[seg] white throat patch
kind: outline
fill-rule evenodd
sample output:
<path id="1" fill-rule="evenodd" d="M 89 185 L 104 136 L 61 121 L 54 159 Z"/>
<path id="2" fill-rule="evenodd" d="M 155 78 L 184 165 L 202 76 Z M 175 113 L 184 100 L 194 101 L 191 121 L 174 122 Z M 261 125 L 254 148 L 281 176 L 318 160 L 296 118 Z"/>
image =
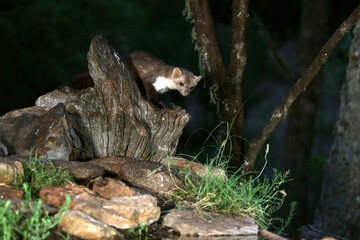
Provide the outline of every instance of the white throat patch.
<path id="1" fill-rule="evenodd" d="M 177 87 L 173 80 L 162 76 L 159 77 L 158 76 L 153 84 L 152 84 L 157 92 L 162 93 L 163 93 L 171 89 L 177 89 Z"/>

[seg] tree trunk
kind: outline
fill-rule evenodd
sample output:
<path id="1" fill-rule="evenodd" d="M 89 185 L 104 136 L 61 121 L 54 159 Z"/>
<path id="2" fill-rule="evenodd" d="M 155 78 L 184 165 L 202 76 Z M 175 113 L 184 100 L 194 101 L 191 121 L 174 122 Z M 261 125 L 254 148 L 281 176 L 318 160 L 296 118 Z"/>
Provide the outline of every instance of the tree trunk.
<path id="1" fill-rule="evenodd" d="M 311 156 L 314 134 L 315 120 L 320 89 L 322 80 L 319 74 L 308 87 L 306 91 L 295 101 L 291 109 L 288 119 L 284 143 L 284 164 L 286 169 L 290 169 L 293 180 L 288 185 L 288 193 L 290 201 L 295 200 L 298 204 L 298 208 L 305 211 L 297 211 L 298 224 L 302 225 L 307 223 L 307 210 L 308 204 L 307 200 L 308 184 L 308 164 Z M 327 30 L 328 10 L 329 0 L 303 0 L 300 32 L 300 36 L 298 46 L 298 58 L 296 70 L 296 76 L 299 77 L 304 73 L 328 37 Z"/>
<path id="2" fill-rule="evenodd" d="M 233 157 L 230 163 L 230 167 L 238 168 L 242 165 L 241 173 L 252 171 L 257 155 L 266 141 L 280 121 L 285 118 L 293 103 L 313 79 L 321 68 L 339 40 L 351 29 L 359 17 L 360 6 L 358 6 L 344 22 L 340 26 L 320 51 L 308 69 L 304 74 L 294 85 L 288 94 L 283 100 L 281 104 L 276 107 L 270 119 L 265 125 L 261 132 L 254 138 L 251 141 L 245 155 L 244 153 L 242 137 L 244 112 L 242 98 L 242 83 L 243 73 L 247 62 L 246 45 L 246 30 L 248 18 L 248 0 L 233 0 L 232 7 L 232 34 L 231 55 L 228 69 L 224 67 L 216 37 L 214 25 L 207 0 L 186 0 L 185 14 L 187 19 L 194 25 L 192 36 L 195 42 L 195 48 L 199 53 L 201 73 L 210 81 L 210 92 L 211 98 L 216 105 L 220 122 L 221 121 L 227 122 L 231 127 L 231 131 L 222 131 L 220 137 L 222 141 L 231 139 L 231 143 L 227 142 L 227 153 L 231 153 Z"/>
<path id="3" fill-rule="evenodd" d="M 215 29 L 207 0 L 186 0 L 187 17 L 194 24 L 193 33 L 193 37 L 196 43 L 195 48 L 199 53 L 200 61 L 200 67 L 202 74 L 210 81 L 210 91 L 211 99 L 217 107 L 217 112 L 220 122 L 226 122 L 231 129 L 228 129 L 225 124 L 221 126 L 220 137 L 221 141 L 227 139 L 226 146 L 226 155 L 232 155 L 229 166 L 235 170 L 242 166 L 243 162 L 243 143 L 242 138 L 243 132 L 244 112 L 242 98 L 242 79 L 247 60 L 245 39 L 246 41 L 246 31 L 248 16 L 248 0 L 234 0 L 232 6 L 233 10 L 232 15 L 232 43 L 229 67 L 224 67 L 216 36 Z"/>
<path id="4" fill-rule="evenodd" d="M 37 106 L 53 106 L 60 102 L 65 104 L 69 135 L 72 142 L 73 148 L 79 149 L 96 158 L 114 156 L 130 156 L 154 161 L 158 161 L 175 153 L 179 138 L 183 129 L 190 119 L 189 115 L 182 110 L 157 109 L 142 97 L 134 79 L 132 79 L 126 66 L 122 61 L 120 56 L 102 36 L 96 36 L 92 41 L 88 55 L 89 72 L 94 82 L 94 86 L 82 90 L 78 90 L 67 87 L 61 90 L 56 90 L 40 97 L 37 101 Z"/>
<path id="5" fill-rule="evenodd" d="M 318 229 L 352 239 L 360 239 L 360 141 L 360 126 L 359 122 L 360 116 L 360 36 L 360 22 L 358 22 L 354 30 L 354 38 L 349 53 L 349 61 L 346 79 L 342 90 L 341 101 L 340 114 L 335 131 L 335 138 L 330 157 L 324 168 L 324 174 L 323 187 L 320 202 L 317 209 L 314 224 Z"/>
<path id="6" fill-rule="evenodd" d="M 250 171 L 255 162 L 256 158 L 262 147 L 278 124 L 287 116 L 287 114 L 295 100 L 298 98 L 301 93 L 305 92 L 308 85 L 314 78 L 322 67 L 337 44 L 349 30 L 351 30 L 356 23 L 360 17 L 360 4 L 340 25 L 334 33 L 322 48 L 318 54 L 315 58 L 310 66 L 301 78 L 297 80 L 297 81 L 287 95 L 278 106 L 276 106 L 273 113 L 268 121 L 260 132 L 256 137 L 252 139 L 246 152 L 245 157 L 249 163 L 245 168 L 245 171 Z"/>

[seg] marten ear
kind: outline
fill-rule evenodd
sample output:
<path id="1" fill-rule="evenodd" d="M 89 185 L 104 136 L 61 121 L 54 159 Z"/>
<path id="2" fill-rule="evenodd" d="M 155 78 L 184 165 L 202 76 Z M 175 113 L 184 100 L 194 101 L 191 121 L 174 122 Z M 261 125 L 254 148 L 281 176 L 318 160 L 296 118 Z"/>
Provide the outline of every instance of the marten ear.
<path id="1" fill-rule="evenodd" d="M 172 74 L 172 78 L 179 78 L 183 75 L 182 74 L 181 70 L 177 67 L 176 66 L 173 70 Z"/>
<path id="2" fill-rule="evenodd" d="M 203 76 L 195 76 L 194 80 L 196 83 L 200 81 L 202 77 Z"/>

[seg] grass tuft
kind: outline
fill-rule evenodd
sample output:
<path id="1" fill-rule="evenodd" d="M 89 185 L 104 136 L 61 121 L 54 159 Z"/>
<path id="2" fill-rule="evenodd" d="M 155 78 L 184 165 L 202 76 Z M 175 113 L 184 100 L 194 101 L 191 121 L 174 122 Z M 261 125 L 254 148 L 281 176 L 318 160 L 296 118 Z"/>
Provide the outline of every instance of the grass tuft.
<path id="1" fill-rule="evenodd" d="M 67 195 L 65 204 L 61 207 L 56 215 L 50 216 L 48 212 L 43 209 L 41 199 L 36 200 L 39 194 L 39 190 L 44 187 L 59 186 L 72 181 L 72 178 L 66 170 L 55 167 L 50 160 L 48 165 L 38 159 L 37 154 L 33 155 L 33 151 L 30 152 L 29 159 L 26 163 L 23 163 L 24 173 L 21 183 L 16 187 L 24 191 L 24 197 L 27 201 L 29 206 L 22 204 L 21 209 L 15 210 L 11 209 L 11 201 L 0 200 L 0 234 L 2 240 L 11 240 L 15 239 L 36 240 L 46 239 L 50 236 L 51 232 L 62 219 L 68 209 L 70 201 L 70 197 Z"/>
<path id="2" fill-rule="evenodd" d="M 205 177 L 198 177 L 186 172 L 182 172 L 185 176 L 185 187 L 178 187 L 171 200 L 175 202 L 178 207 L 192 209 L 206 216 L 206 212 L 211 211 L 227 215 L 235 215 L 253 218 L 261 229 L 268 229 L 272 226 L 282 232 L 290 222 L 295 210 L 296 203 L 292 203 L 289 216 L 285 220 L 274 216 L 274 213 L 278 211 L 283 205 L 286 195 L 285 191 L 280 187 L 289 180 L 290 171 L 278 172 L 274 168 L 271 178 L 262 175 L 267 163 L 268 146 L 264 157 L 265 161 L 263 169 L 258 173 L 254 172 L 250 173 L 240 174 L 241 169 L 237 169 L 234 174 L 225 176 L 212 176 L 212 168 L 217 167 L 223 169 L 226 173 L 231 156 L 225 156 L 225 151 L 226 145 L 229 144 L 231 149 L 231 136 L 227 135 L 227 139 L 221 142 L 217 142 L 217 152 L 211 157 L 206 156 L 207 173 Z M 200 154 L 192 158 L 196 161 Z M 255 178 L 249 177 L 251 173 Z M 212 136 L 209 136 L 207 140 Z M 210 135 L 214 132 L 213 130 Z"/>
<path id="3" fill-rule="evenodd" d="M 219 177 L 208 175 L 204 178 L 197 178 L 197 182 L 193 182 L 191 177 L 186 177 L 186 182 L 185 187 L 179 188 L 172 198 L 180 208 L 188 208 L 193 209 L 198 212 L 204 212 L 211 211 L 227 215 L 236 215 L 253 218 L 262 229 L 267 229 L 271 226 L 275 226 L 276 222 L 283 223 L 282 219 L 272 217 L 273 213 L 280 209 L 283 204 L 286 194 L 280 187 L 284 183 L 288 181 L 289 171 L 282 173 L 277 173 L 274 169 L 274 176 L 272 180 L 268 178 L 253 180 L 243 180 L 240 176 L 232 175 L 226 179 Z M 291 215 L 286 221 L 287 225 L 290 221 L 293 211 Z M 280 228 L 283 229 L 287 226 Z"/>
<path id="4" fill-rule="evenodd" d="M 24 176 L 21 182 L 28 183 L 29 191 L 27 191 L 31 193 L 31 198 L 37 198 L 41 188 L 53 186 L 60 186 L 73 181 L 73 180 L 69 173 L 66 169 L 60 168 L 56 168 L 50 160 L 48 160 L 48 164 L 45 164 L 44 161 L 40 161 L 37 156 L 36 152 L 33 156 L 33 149 L 29 156 L 29 160 L 23 164 L 24 170 Z M 22 184 L 18 186 L 19 189 L 24 190 L 24 185 Z"/>
<path id="5" fill-rule="evenodd" d="M 68 209 L 70 202 L 71 198 L 67 195 L 65 204 L 60 208 L 58 213 L 54 216 L 50 216 L 49 213 L 42 208 L 42 200 L 35 201 L 33 202 L 29 202 L 29 210 L 23 203 L 20 210 L 13 211 L 11 208 L 11 201 L 9 200 L 6 201 L 0 200 L 0 234 L 3 240 L 13 240 L 17 239 L 32 240 L 40 240 L 48 238 L 50 235 L 50 230 L 56 227 L 57 224 L 61 221 L 65 214 Z M 27 185 L 28 184 L 24 182 L 25 196 L 31 196 L 30 189 Z"/>

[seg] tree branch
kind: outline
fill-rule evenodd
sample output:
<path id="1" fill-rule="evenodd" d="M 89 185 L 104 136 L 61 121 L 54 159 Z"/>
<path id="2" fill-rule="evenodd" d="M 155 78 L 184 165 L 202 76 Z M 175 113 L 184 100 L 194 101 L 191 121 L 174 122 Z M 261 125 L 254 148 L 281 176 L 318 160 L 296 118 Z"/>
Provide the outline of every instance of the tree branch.
<path id="1" fill-rule="evenodd" d="M 271 240 L 287 240 L 287 239 L 276 234 L 275 234 L 263 229 L 261 229 L 260 231 L 259 229 L 259 233 L 258 235 L 266 239 Z"/>
<path id="2" fill-rule="evenodd" d="M 229 74 L 231 79 L 235 79 L 241 81 L 239 87 L 241 87 L 241 83 L 242 78 L 245 67 L 247 63 L 246 42 L 246 33 L 248 18 L 249 17 L 248 10 L 248 0 L 234 0 L 232 7 L 233 8 L 232 13 L 232 43 L 230 60 L 229 67 Z"/>
<path id="3" fill-rule="evenodd" d="M 187 19 L 191 21 L 194 26 L 192 34 L 192 37 L 195 42 L 195 49 L 199 52 L 200 60 L 200 69 L 203 75 L 214 74 L 225 71 L 222 60 L 216 36 L 214 24 L 212 18 L 207 0 L 187 0 L 186 3 L 185 14 Z M 210 83 L 214 85 L 214 82 Z"/>
<path id="4" fill-rule="evenodd" d="M 290 108 L 293 103 L 301 93 L 305 91 L 307 86 L 312 80 L 321 68 L 338 42 L 340 41 L 347 32 L 351 30 L 360 17 L 360 4 L 350 15 L 338 28 L 335 32 L 323 47 L 310 66 L 306 73 L 298 80 L 290 91 L 288 95 L 284 98 L 281 104 L 276 107 L 270 119 L 266 124 L 262 131 L 252 140 L 250 144 L 247 152 L 245 156 L 249 164 L 245 168 L 244 170 L 247 171 L 251 170 L 255 162 L 257 156 L 261 148 L 266 141 L 269 137 L 279 122 L 285 118 Z"/>

